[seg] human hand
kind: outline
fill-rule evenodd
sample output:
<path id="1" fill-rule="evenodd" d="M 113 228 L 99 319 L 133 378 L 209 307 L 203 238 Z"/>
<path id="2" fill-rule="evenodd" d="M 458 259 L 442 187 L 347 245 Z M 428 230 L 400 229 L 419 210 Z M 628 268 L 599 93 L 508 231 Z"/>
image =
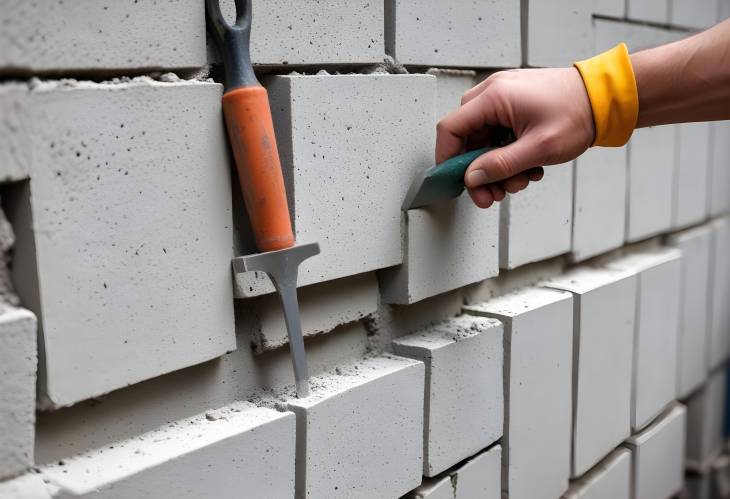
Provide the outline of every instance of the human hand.
<path id="1" fill-rule="evenodd" d="M 530 181 L 539 181 L 543 175 L 542 166 L 565 163 L 582 154 L 593 142 L 595 133 L 591 105 L 580 74 L 575 68 L 556 68 L 552 69 L 520 69 L 497 72 L 465 93 L 462 98 L 461 107 L 443 118 L 437 125 L 436 164 L 464 151 L 465 146 L 471 149 L 487 145 L 498 127 L 512 129 L 517 141 L 481 155 L 470 165 L 465 174 L 465 183 L 475 204 L 484 209 L 505 198 L 506 192 L 515 193 L 527 187 Z"/>

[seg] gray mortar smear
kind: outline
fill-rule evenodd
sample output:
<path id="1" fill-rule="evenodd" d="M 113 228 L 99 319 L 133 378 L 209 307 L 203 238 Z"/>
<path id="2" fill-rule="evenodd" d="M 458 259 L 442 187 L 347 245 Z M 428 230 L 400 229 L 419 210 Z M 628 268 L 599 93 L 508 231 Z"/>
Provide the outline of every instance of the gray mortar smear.
<path id="1" fill-rule="evenodd" d="M 20 305 L 20 300 L 15 290 L 11 277 L 10 267 L 12 260 L 12 252 L 15 240 L 13 229 L 6 217 L 4 211 L 0 207 L 0 315 L 7 309 L 9 305 L 14 306 Z"/>

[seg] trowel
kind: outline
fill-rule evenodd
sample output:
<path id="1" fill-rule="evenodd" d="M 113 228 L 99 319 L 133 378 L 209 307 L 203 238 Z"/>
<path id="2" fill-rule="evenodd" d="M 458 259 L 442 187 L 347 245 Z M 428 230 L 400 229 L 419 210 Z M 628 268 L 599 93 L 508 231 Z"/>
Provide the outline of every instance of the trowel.
<path id="1" fill-rule="evenodd" d="M 309 393 L 309 378 L 297 297 L 297 280 L 298 268 L 302 261 L 319 253 L 318 243 L 299 244 L 295 242 L 267 92 L 258 82 L 252 67 L 249 48 L 252 14 L 252 0 L 235 0 L 236 20 L 234 25 L 229 25 L 222 16 L 219 0 L 206 0 L 206 11 L 209 28 L 224 61 L 225 87 L 222 103 L 227 130 L 237 169 L 245 204 L 259 253 L 233 258 L 232 265 L 235 273 L 262 271 L 268 274 L 280 297 L 287 329 L 298 397 L 307 397 Z"/>

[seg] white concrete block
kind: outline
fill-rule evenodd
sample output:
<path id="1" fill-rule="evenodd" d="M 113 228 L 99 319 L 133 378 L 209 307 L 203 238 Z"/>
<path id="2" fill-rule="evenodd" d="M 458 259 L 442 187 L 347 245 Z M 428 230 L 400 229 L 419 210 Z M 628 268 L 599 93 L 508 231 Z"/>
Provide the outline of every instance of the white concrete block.
<path id="1" fill-rule="evenodd" d="M 669 24 L 683 27 L 700 30 L 708 28 L 712 26 L 716 23 L 720 0 L 668 0 L 669 6 Z"/>
<path id="2" fill-rule="evenodd" d="M 399 304 L 410 304 L 426 298 L 498 275 L 499 204 L 488 210 L 482 210 L 476 207 L 469 196 L 464 194 L 454 201 L 430 207 L 410 210 L 406 213 L 404 251 L 404 264 L 380 271 L 381 298 L 384 303 Z"/>
<path id="3" fill-rule="evenodd" d="M 190 68 L 202 66 L 206 64 L 204 4 L 195 0 L 180 0 L 164 2 L 120 2 L 100 3 L 94 0 L 76 0 L 72 2 L 8 0 L 0 13 L 0 46 L 5 47 L 0 53 L 0 71 L 58 71 L 172 68 Z"/>
<path id="4" fill-rule="evenodd" d="M 595 53 L 600 53 L 610 49 L 622 42 L 626 43 L 630 51 L 633 52 L 653 47 L 667 43 L 672 38 L 678 34 L 677 32 L 671 30 L 635 23 L 602 19 L 593 19 L 594 33 Z"/>
<path id="5" fill-rule="evenodd" d="M 502 349 L 503 327 L 498 320 L 469 316 L 461 316 L 438 323 L 412 334 L 394 340 L 393 347 L 396 354 L 424 362 L 426 371 L 426 386 L 424 408 L 424 458 L 423 475 L 432 477 L 487 447 L 501 437 L 503 420 Z"/>
<path id="6" fill-rule="evenodd" d="M 651 252 L 631 254 L 609 263 L 609 267 L 636 273 L 638 280 L 634 341 L 633 379 L 631 421 L 632 429 L 637 430 L 645 426 L 661 412 L 675 398 L 678 374 L 677 367 L 681 269 L 680 265 L 681 253 L 675 249 L 662 249 Z"/>
<path id="7" fill-rule="evenodd" d="M 659 234 L 668 230 L 671 226 L 674 180 L 674 146 L 675 132 L 673 126 L 661 126 L 649 128 L 636 129 L 629 144 L 628 214 L 627 219 L 627 241 L 634 242 Z"/>
<path id="8" fill-rule="evenodd" d="M 504 269 L 512 269 L 522 265 L 556 256 L 570 251 L 571 243 L 572 213 L 572 196 L 573 172 L 571 163 L 546 168 L 544 177 L 540 182 L 531 184 L 526 190 L 514 195 L 510 195 L 501 203 L 500 224 L 500 267 Z"/>
<path id="9" fill-rule="evenodd" d="M 28 178 L 30 167 L 32 149 L 30 143 L 31 134 L 28 117 L 27 107 L 29 91 L 26 85 L 10 83 L 0 85 L 0 124 L 0 181 L 5 182 L 22 180 Z"/>
<path id="10" fill-rule="evenodd" d="M 227 498 L 240 497 L 242 490 L 250 497 L 292 497 L 294 493 L 295 417 L 290 413 L 282 413 L 243 402 L 170 424 L 150 432 L 72 457 L 40 469 L 44 479 L 59 488 L 59 496 L 91 498 L 166 497 L 189 498 L 214 497 Z"/>
<path id="11" fill-rule="evenodd" d="M 675 159 L 675 174 L 673 224 L 675 228 L 684 227 L 702 222 L 707 217 L 708 209 L 708 186 L 710 163 L 710 122 L 703 123 L 687 123 L 676 125 L 676 143 L 677 151 Z"/>
<path id="12" fill-rule="evenodd" d="M 678 398 L 686 397 L 704 382 L 708 373 L 708 359 L 707 348 L 710 334 L 709 329 L 711 322 L 708 317 L 710 312 L 709 279 L 712 236 L 711 226 L 705 225 L 673 234 L 668 239 L 668 243 L 682 250 L 682 289 L 680 310 L 679 347 L 679 374 L 677 392 Z"/>
<path id="13" fill-rule="evenodd" d="M 268 87 L 296 239 L 301 242 L 319 241 L 321 254 L 304 262 L 300 268 L 298 284 L 302 286 L 401 264 L 403 260 L 401 233 L 402 215 L 401 206 L 416 170 L 433 163 L 435 77 L 428 75 L 328 75 L 306 76 L 273 76 Z M 267 278 L 251 280 L 242 276 L 237 279 L 238 296 L 254 296 L 274 290 Z"/>
<path id="14" fill-rule="evenodd" d="M 667 24 L 669 20 L 668 0 L 627 0 L 627 17 L 632 20 L 643 21 L 648 21 L 663 24 Z"/>
<path id="15" fill-rule="evenodd" d="M 619 448 L 610 454 L 600 463 L 579 479 L 571 484 L 569 491 L 564 495 L 562 499 L 631 499 L 631 454 L 628 450 Z"/>
<path id="16" fill-rule="evenodd" d="M 466 313 L 497 318 L 504 323 L 505 371 L 505 423 L 502 441 L 503 453 L 502 487 L 510 499 L 554 499 L 567 490 L 570 472 L 572 344 L 572 299 L 569 293 L 541 288 L 527 288 L 517 292 L 464 308 Z"/>
<path id="17" fill-rule="evenodd" d="M 369 357 L 361 362 L 338 370 L 339 374 L 323 375 L 312 379 L 313 393 L 309 398 L 289 400 L 288 407 L 297 415 L 297 460 L 296 498 L 348 498 L 399 497 L 421 483 L 422 462 L 424 367 L 421 362 L 391 356 Z"/>
<path id="18" fill-rule="evenodd" d="M 633 489 L 632 499 L 646 499 L 669 498 L 681 490 L 684 482 L 684 449 L 686 437 L 685 425 L 687 417 L 685 408 L 681 404 L 677 404 L 656 419 L 650 426 L 628 439 L 626 443 L 632 454 Z"/>
<path id="19" fill-rule="evenodd" d="M 518 67 L 521 61 L 520 12 L 520 3 L 509 0 L 457 0 L 445 3 L 438 0 L 386 0 L 386 51 L 402 64 L 443 67 Z"/>
<path id="20" fill-rule="evenodd" d="M 608 16 L 612 17 L 621 18 L 625 16 L 625 0 L 593 0 L 593 8 L 592 13 L 604 16 Z"/>
<path id="21" fill-rule="evenodd" d="M 38 315 L 43 335 L 39 382 L 40 395 L 55 405 L 66 405 L 178 369 L 209 360 L 235 348 L 230 261 L 232 254 L 230 179 L 220 109 L 221 85 L 197 82 L 161 83 L 142 78 L 126 83 L 41 84 L 32 95 L 33 159 L 30 187 L 20 184 L 6 201 L 17 238 L 13 271 L 21 299 Z"/>
<path id="22" fill-rule="evenodd" d="M 545 286 L 571 292 L 573 296 L 574 317 L 573 328 L 573 387 L 572 476 L 577 477 L 586 472 L 630 435 L 633 348 L 637 291 L 637 276 L 633 273 L 602 269 L 579 268 L 546 282 Z"/>
<path id="23" fill-rule="evenodd" d="M 524 4 L 527 20 L 527 34 L 526 61 L 527 65 L 540 67 L 569 66 L 575 62 L 593 56 L 591 45 L 592 29 L 591 18 L 593 7 L 593 1 L 557 0 L 534 0 Z M 554 28 L 560 25 L 560 29 Z"/>
<path id="24" fill-rule="evenodd" d="M 477 84 L 476 72 L 469 70 L 437 69 L 431 68 L 426 73 L 436 77 L 437 96 L 436 96 L 435 123 L 450 112 L 459 108 L 461 104 L 461 98 L 463 94 Z"/>
<path id="25" fill-rule="evenodd" d="M 31 472 L 6 481 L 0 481 L 0 499 L 52 499 L 52 493 L 48 486 L 44 483 L 41 475 L 33 472 Z"/>
<path id="26" fill-rule="evenodd" d="M 699 473 L 708 473 L 713 462 L 722 451 L 724 438 L 723 436 L 726 395 L 726 369 L 720 369 L 709 377 L 708 381 L 686 401 L 687 409 L 687 429 L 686 468 Z"/>
<path id="27" fill-rule="evenodd" d="M 713 216 L 725 213 L 730 212 L 730 121 L 712 122 L 712 143 L 710 185 L 709 193 L 710 197 L 710 212 Z"/>
<path id="28" fill-rule="evenodd" d="M 717 22 L 722 21 L 730 17 L 730 1 L 726 0 L 720 0 L 719 3 Z"/>
<path id="29" fill-rule="evenodd" d="M 302 330 L 305 337 L 329 332 L 341 325 L 357 321 L 375 314 L 378 308 L 378 283 L 373 272 L 353 276 L 299 288 L 298 295 Z M 288 335 L 278 294 L 271 294 L 251 299 L 239 304 L 246 321 L 250 321 L 253 329 L 252 334 L 253 345 L 258 353 L 278 348 L 289 343 Z"/>
<path id="30" fill-rule="evenodd" d="M 495 446 L 471 459 L 451 474 L 454 485 L 455 499 L 473 499 L 477 498 L 494 499 L 501 497 L 501 460 L 502 456 L 500 444 Z"/>
<path id="31" fill-rule="evenodd" d="M 713 220 L 711 225 L 713 232 L 712 239 L 710 277 L 711 284 L 710 293 L 710 324 L 708 348 L 708 358 L 709 368 L 713 369 L 717 367 L 730 357 L 730 309 L 728 305 L 730 299 L 730 221 L 727 217 Z"/>
<path id="32" fill-rule="evenodd" d="M 367 0 L 329 0 L 325 2 L 290 2 L 286 0 L 253 0 L 253 24 L 250 43 L 251 59 L 255 65 L 354 64 L 382 62 L 384 55 L 384 2 L 371 2 Z M 235 23 L 234 0 L 221 0 L 221 11 L 228 22 Z M 219 62 L 219 55 L 210 53 L 209 59 Z"/>
<path id="33" fill-rule="evenodd" d="M 18 474 L 34 464 L 33 451 L 34 447 L 37 350 L 37 318 L 28 310 L 6 306 L 2 304 L 0 312 L 0 429 L 0 480 Z"/>
<path id="34" fill-rule="evenodd" d="M 580 261 L 622 246 L 625 235 L 627 177 L 627 148 L 609 148 L 597 147 L 590 149 L 577 159 L 573 166 L 574 184 L 572 244 L 571 258 L 575 261 Z"/>
<path id="35" fill-rule="evenodd" d="M 425 478 L 422 484 L 405 496 L 408 499 L 454 499 L 454 489 L 450 475 L 443 477 L 435 478 L 431 479 Z"/>

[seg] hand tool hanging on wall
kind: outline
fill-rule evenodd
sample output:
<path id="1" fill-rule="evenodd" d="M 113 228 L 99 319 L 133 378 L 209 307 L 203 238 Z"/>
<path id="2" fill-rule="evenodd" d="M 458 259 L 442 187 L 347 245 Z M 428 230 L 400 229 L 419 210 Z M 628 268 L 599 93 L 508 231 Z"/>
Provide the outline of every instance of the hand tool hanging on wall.
<path id="1" fill-rule="evenodd" d="M 267 91 L 257 80 L 251 63 L 249 47 L 252 16 L 252 0 L 235 0 L 236 22 L 230 26 L 223 17 L 218 0 L 206 0 L 206 11 L 209 28 L 223 58 L 225 74 L 225 90 L 222 103 L 229 139 L 233 152 L 245 204 L 258 249 L 262 253 L 237 257 L 232 260 L 234 272 L 263 271 L 269 275 L 280 297 L 288 334 L 298 398 L 309 396 L 308 372 L 297 297 L 297 278 L 298 268 L 302 261 L 320 252 L 318 243 L 296 244 L 293 234 L 283 177 L 276 142 Z"/>

